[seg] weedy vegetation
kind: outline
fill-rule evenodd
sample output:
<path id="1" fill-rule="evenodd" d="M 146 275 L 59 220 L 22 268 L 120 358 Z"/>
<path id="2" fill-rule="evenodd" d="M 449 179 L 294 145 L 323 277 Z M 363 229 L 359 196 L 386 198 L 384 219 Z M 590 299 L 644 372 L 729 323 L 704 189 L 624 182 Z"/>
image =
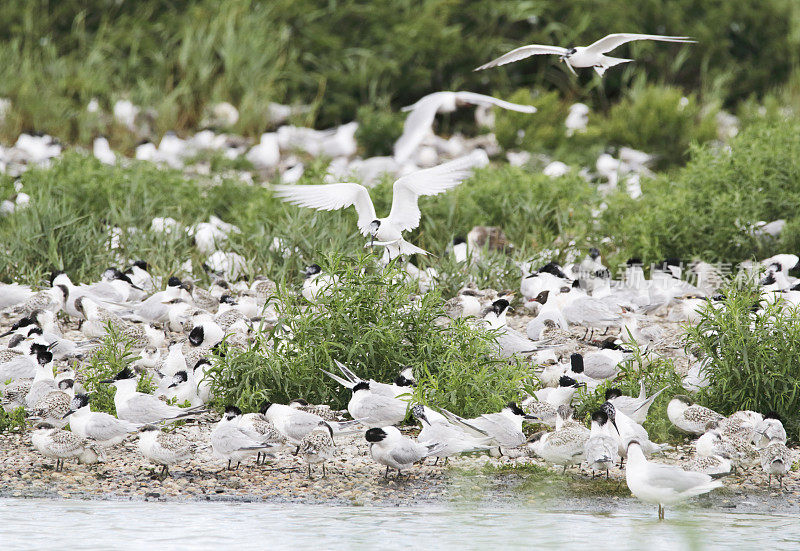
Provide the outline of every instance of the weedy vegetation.
<path id="1" fill-rule="evenodd" d="M 358 260 L 335 256 L 325 258 L 322 269 L 334 279 L 330 291 L 323 290 L 314 305 L 281 287 L 278 294 L 277 307 L 281 322 L 269 332 L 262 332 L 250 349 L 240 353 L 230 350 L 212 368 L 213 391 L 220 403 L 234 403 L 247 410 L 257 410 L 264 401 L 286 402 L 301 397 L 313 403 L 325 403 L 345 409 L 351 393 L 323 374 L 321 370 L 340 373 L 332 360 L 337 360 L 349 367 L 362 378 L 383 381 L 393 380 L 401 368 L 411 365 L 418 379 L 418 386 L 412 390 L 414 399 L 426 404 L 451 409 L 466 415 L 498 410 L 508 401 L 516 398 L 529 372 L 521 363 L 490 359 L 495 346 L 493 336 L 464 319 L 452 320 L 444 318 L 441 295 L 435 290 L 414 298 L 415 284 L 405 280 L 397 266 L 379 267 L 374 257 L 362 255 Z"/>
<path id="2" fill-rule="evenodd" d="M 726 415 L 742 409 L 763 412 L 775 412 L 779 414 L 791 440 L 800 441 L 800 360 L 798 354 L 800 343 L 800 325 L 798 321 L 798 309 L 782 301 L 768 302 L 750 287 L 738 288 L 732 286 L 724 291 L 725 298 L 719 305 L 710 304 L 702 310 L 700 323 L 687 327 L 687 344 L 709 360 L 706 369 L 710 385 L 699 392 L 697 401 Z M 757 304 L 761 307 L 757 310 L 753 307 Z"/>
<path id="3" fill-rule="evenodd" d="M 111 379 L 118 373 L 127 367 L 131 367 L 136 358 L 135 354 L 132 352 L 131 341 L 122 336 L 109 324 L 107 336 L 102 340 L 102 344 L 92 352 L 91 357 L 81 365 L 81 372 L 85 378 L 84 386 L 90 394 L 91 407 L 92 411 L 101 411 L 115 415 L 116 413 L 114 402 L 115 388 L 111 385 L 100 381 Z M 137 387 L 138 392 L 151 393 L 155 390 L 152 378 L 141 374 Z"/>

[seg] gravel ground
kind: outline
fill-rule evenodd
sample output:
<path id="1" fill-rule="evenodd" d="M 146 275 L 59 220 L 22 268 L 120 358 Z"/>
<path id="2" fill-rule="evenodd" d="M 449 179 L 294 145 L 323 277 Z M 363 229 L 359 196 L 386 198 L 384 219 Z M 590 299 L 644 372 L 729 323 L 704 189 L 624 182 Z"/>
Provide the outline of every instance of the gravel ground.
<path id="1" fill-rule="evenodd" d="M 296 502 L 338 504 L 408 504 L 477 499 L 488 502 L 509 501 L 525 502 L 556 499 L 583 507 L 605 507 L 619 500 L 629 499 L 622 469 L 611 470 L 612 483 L 592 479 L 589 471 L 570 468 L 563 477 L 558 469 L 551 469 L 552 475 L 528 469 L 528 465 L 544 465 L 540 460 L 525 456 L 494 458 L 483 454 L 452 459 L 447 467 L 427 465 L 414 466 L 399 480 L 392 474 L 385 480 L 383 469 L 369 458 L 367 444 L 360 434 L 337 435 L 337 456 L 328 465 L 328 475 L 323 479 L 317 467 L 313 479 L 308 478 L 305 465 L 300 458 L 284 452 L 272 465 L 258 466 L 250 459 L 237 470 L 227 471 L 222 460 L 213 457 L 208 438 L 213 425 L 209 418 L 199 422 L 175 428 L 198 446 L 191 462 L 175 466 L 170 477 L 163 481 L 158 479 L 157 470 L 142 457 L 136 448 L 135 437 L 108 451 L 106 463 L 85 466 L 69 461 L 62 472 L 55 472 L 53 462 L 41 456 L 31 447 L 29 434 L 9 434 L 0 439 L 0 464 L 4 482 L 0 488 L 0 497 L 38 497 L 119 500 L 157 500 L 182 501 L 205 500 Z M 725 478 L 725 487 L 698 501 L 705 506 L 768 512 L 800 512 L 800 473 L 793 471 L 784 480 L 784 491 L 767 489 L 766 476 L 759 467 Z M 685 445 L 657 460 L 682 464 L 691 457 L 691 445 Z"/>
<path id="2" fill-rule="evenodd" d="M 30 434 L 0 434 L 0 469 L 3 474 L 0 497 L 34 497 L 120 500 L 154 500 L 187 501 L 197 500 L 264 501 L 343 504 L 407 504 L 465 500 L 529 502 L 552 499 L 584 509 L 609 506 L 618 501 L 631 499 L 624 482 L 624 471 L 615 467 L 611 472 L 612 482 L 592 480 L 590 471 L 571 468 L 564 477 L 559 469 L 551 469 L 552 476 L 530 469 L 530 465 L 546 466 L 540 460 L 518 450 L 509 450 L 506 457 L 496 458 L 482 454 L 451 459 L 448 466 L 417 465 L 398 480 L 393 473 L 385 480 L 383 468 L 369 458 L 368 445 L 362 434 L 336 435 L 336 458 L 328 464 L 328 476 L 322 479 L 319 467 L 315 467 L 314 478 L 308 479 L 305 463 L 289 453 L 281 453 L 271 465 L 259 466 L 250 460 L 234 471 L 225 470 L 225 462 L 213 456 L 208 437 L 217 418 L 208 413 L 193 423 L 174 428 L 195 444 L 195 454 L 190 462 L 174 466 L 170 477 L 162 482 L 157 475 L 159 468 L 148 463 L 137 450 L 135 434 L 120 445 L 108 450 L 106 462 L 86 466 L 69 461 L 63 472 L 54 472 L 54 462 L 43 457 L 31 447 Z M 778 491 L 775 480 L 772 489 L 767 488 L 767 477 L 758 465 L 747 471 L 725 478 L 725 487 L 695 501 L 706 506 L 765 512 L 800 512 L 800 473 L 796 469 L 785 478 L 783 491 Z M 693 447 L 689 443 L 656 459 L 685 466 L 693 457 Z M 582 340 L 584 329 L 577 327 L 557 355 L 593 348 Z M 679 371 L 685 371 L 687 363 L 681 347 L 667 346 L 657 351 L 673 358 Z M 681 331 L 678 323 L 658 321 L 670 341 L 676 342 Z M 530 317 L 524 314 L 509 317 L 509 325 L 523 332 Z M 63 327 L 66 337 L 81 338 L 75 327 Z M 11 325 L 7 317 L 0 326 Z"/>

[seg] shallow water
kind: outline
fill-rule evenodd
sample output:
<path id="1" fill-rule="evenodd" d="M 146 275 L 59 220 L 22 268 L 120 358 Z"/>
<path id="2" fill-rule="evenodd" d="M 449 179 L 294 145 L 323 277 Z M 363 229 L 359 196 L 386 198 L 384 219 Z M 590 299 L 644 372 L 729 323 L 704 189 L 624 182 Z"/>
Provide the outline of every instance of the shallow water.
<path id="1" fill-rule="evenodd" d="M 6 551 L 29 549 L 46 550 L 71 548 L 83 551 L 117 549 L 238 549 L 426 549 L 550 549 L 562 547 L 593 549 L 649 549 L 788 549 L 800 543 L 800 523 L 796 516 L 722 512 L 716 510 L 668 509 L 666 521 L 657 522 L 655 510 L 627 502 L 600 512 L 548 509 L 531 506 L 463 504 L 423 505 L 415 507 L 371 506 L 367 507 L 262 503 L 200 502 L 121 502 L 0 499 L 0 548 Z"/>

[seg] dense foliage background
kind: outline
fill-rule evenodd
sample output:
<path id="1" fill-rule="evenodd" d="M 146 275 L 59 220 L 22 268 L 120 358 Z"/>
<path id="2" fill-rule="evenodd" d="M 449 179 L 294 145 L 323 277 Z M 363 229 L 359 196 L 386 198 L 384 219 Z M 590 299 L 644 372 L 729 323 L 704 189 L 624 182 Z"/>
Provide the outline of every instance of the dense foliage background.
<path id="1" fill-rule="evenodd" d="M 31 0 L 0 3 L 0 95 L 11 99 L 16 107 L 0 135 L 14 136 L 21 130 L 45 131 L 68 141 L 87 141 L 105 124 L 84 109 L 94 97 L 107 112 L 120 97 L 154 109 L 156 130 L 196 128 L 208 103 L 228 100 L 241 110 L 237 131 L 255 135 L 267 128 L 267 102 L 312 103 L 317 109 L 305 120 L 323 127 L 355 118 L 359 105 L 371 105 L 396 108 L 413 103 L 422 95 L 448 88 L 509 95 L 518 88 L 556 90 L 567 100 L 582 100 L 605 110 L 639 77 L 651 83 L 668 83 L 730 108 L 750 96 L 760 97 L 788 81 L 800 57 L 800 6 L 795 0 L 638 0 L 634 9 L 628 0 L 343 0 L 320 2 L 313 0 L 200 0 L 144 0 L 133 2 L 110 0 Z M 510 49 L 526 43 L 586 45 L 611 32 L 635 32 L 694 36 L 700 43 L 692 47 L 641 42 L 618 49 L 619 55 L 636 57 L 637 62 L 611 72 L 602 81 L 588 70 L 577 79 L 547 56 L 476 74 L 471 69 Z"/>

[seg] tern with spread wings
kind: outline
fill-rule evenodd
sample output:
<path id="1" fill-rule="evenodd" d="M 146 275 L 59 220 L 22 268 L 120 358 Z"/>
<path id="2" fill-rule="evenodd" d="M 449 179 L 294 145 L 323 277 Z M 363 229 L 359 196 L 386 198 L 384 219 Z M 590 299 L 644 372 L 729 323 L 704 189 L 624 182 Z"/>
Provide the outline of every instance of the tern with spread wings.
<path id="1" fill-rule="evenodd" d="M 422 98 L 412 105 L 402 108 L 404 112 L 410 112 L 405 122 L 403 132 L 394 146 L 394 157 L 397 162 L 402 163 L 408 160 L 426 136 L 431 130 L 436 114 L 453 112 L 459 107 L 468 105 L 485 106 L 494 106 L 509 110 L 527 113 L 536 113 L 536 107 L 529 105 L 522 105 L 508 102 L 486 95 L 470 92 L 460 92 L 444 91 L 430 94 Z"/>
<path id="2" fill-rule="evenodd" d="M 392 188 L 394 192 L 391 210 L 387 217 L 378 218 L 367 188 L 357 183 L 338 183 L 322 185 L 276 185 L 272 188 L 277 196 L 294 205 L 328 211 L 354 206 L 358 215 L 358 228 L 364 236 L 371 236 L 372 243 L 386 247 L 384 261 L 402 255 L 428 253 L 404 240 L 402 234 L 419 226 L 421 214 L 418 204 L 418 197 L 437 195 L 455 187 L 472 174 L 474 159 L 465 157 L 427 169 L 414 172 L 397 180 Z"/>
<path id="3" fill-rule="evenodd" d="M 620 64 L 632 61 L 632 59 L 618 58 L 603 55 L 630 41 L 648 40 L 670 42 L 692 43 L 697 42 L 689 37 L 683 37 L 629 33 L 615 33 L 607 36 L 588 46 L 568 48 L 546 45 L 529 45 L 518 48 L 490 62 L 479 67 L 475 70 L 482 70 L 518 61 L 534 55 L 549 54 L 558 55 L 560 61 L 565 63 L 573 74 L 577 74 L 574 69 L 592 67 L 602 77 L 607 69 Z"/>

